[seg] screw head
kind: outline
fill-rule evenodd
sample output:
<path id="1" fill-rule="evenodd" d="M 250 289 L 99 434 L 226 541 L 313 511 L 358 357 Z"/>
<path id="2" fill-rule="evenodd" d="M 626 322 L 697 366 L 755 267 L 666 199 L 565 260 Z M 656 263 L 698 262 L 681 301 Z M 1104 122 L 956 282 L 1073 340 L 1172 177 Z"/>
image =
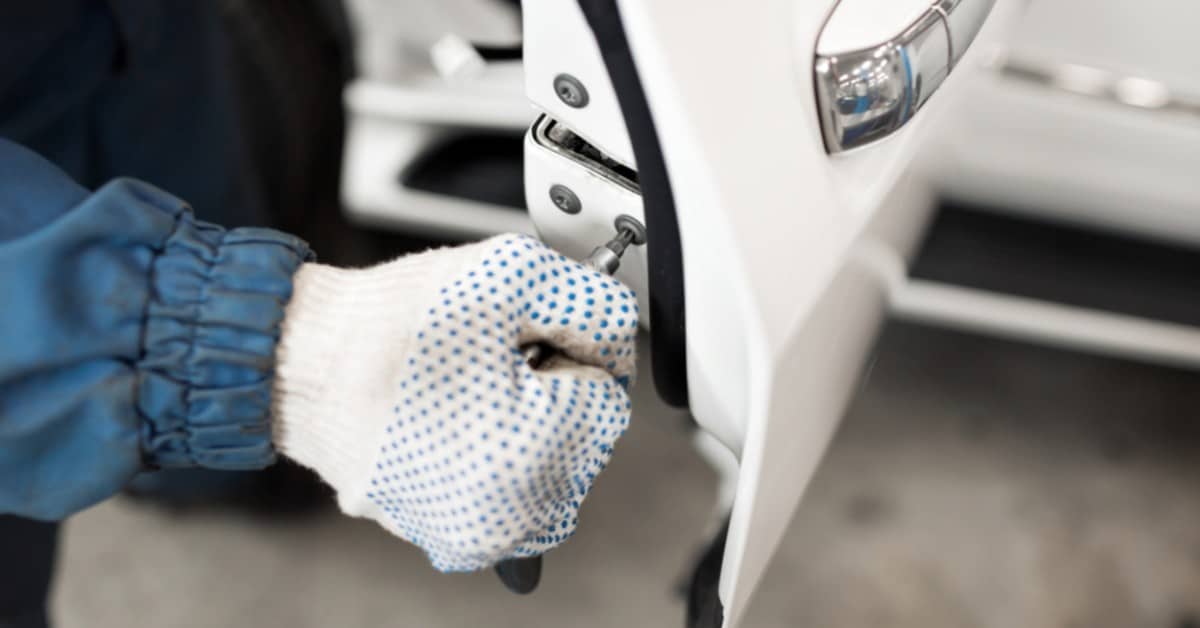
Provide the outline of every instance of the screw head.
<path id="1" fill-rule="evenodd" d="M 622 214 L 617 217 L 614 222 L 614 227 L 620 232 L 629 231 L 632 243 L 638 245 L 646 244 L 646 233 L 645 228 L 641 222 L 630 216 Z"/>
<path id="2" fill-rule="evenodd" d="M 553 86 L 555 92 L 563 103 L 574 108 L 583 108 L 588 104 L 589 100 L 588 92 L 584 85 L 576 78 L 568 74 L 559 74 L 554 79 Z"/>
<path id="3" fill-rule="evenodd" d="M 558 184 L 553 184 L 549 190 L 549 196 L 553 204 L 566 214 L 576 214 L 580 212 L 582 208 L 581 202 L 575 193 L 564 185 Z"/>

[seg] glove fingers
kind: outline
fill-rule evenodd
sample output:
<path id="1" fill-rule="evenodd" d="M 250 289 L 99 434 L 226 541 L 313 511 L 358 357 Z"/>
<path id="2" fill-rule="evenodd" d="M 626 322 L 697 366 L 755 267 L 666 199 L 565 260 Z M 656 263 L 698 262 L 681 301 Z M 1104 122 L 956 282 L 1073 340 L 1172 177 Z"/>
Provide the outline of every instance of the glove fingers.
<path id="1" fill-rule="evenodd" d="M 631 293 L 616 282 L 571 261 L 527 237 L 503 235 L 469 247 L 429 255 L 428 264 L 410 264 L 411 273 L 429 273 L 428 281 L 414 281 L 423 313 L 419 325 L 405 336 L 413 343 L 403 354 L 403 368 L 385 381 L 397 383 L 397 399 L 360 485 L 372 515 L 395 533 L 422 547 L 439 570 L 458 571 L 480 569 L 507 556 L 537 554 L 565 540 L 575 530 L 577 511 L 628 422 L 630 401 L 618 377 L 632 378 L 637 311 Z M 559 350 L 536 370 L 521 358 L 520 347 L 531 342 L 543 342 Z M 359 288 L 368 295 L 380 292 L 374 284 Z"/>
<path id="2" fill-rule="evenodd" d="M 522 236 L 501 236 L 484 242 L 492 249 L 481 264 L 481 290 L 489 294 L 503 295 L 504 303 L 496 305 L 501 309 L 515 311 L 519 324 L 517 341 L 522 345 L 537 342 L 549 345 L 580 363 L 601 367 L 616 376 L 632 379 L 634 372 L 635 339 L 638 323 L 638 312 L 635 294 L 619 282 L 586 267 L 550 249 L 537 240 Z"/>
<path id="3" fill-rule="evenodd" d="M 541 448 L 535 455 L 540 497 L 525 541 L 517 546 L 510 555 L 516 557 L 540 554 L 563 542 L 573 534 L 578 522 L 578 510 L 598 475 L 606 466 L 611 457 L 614 445 L 627 428 L 631 406 L 627 393 L 605 369 L 580 363 L 562 356 L 555 356 L 530 375 L 538 385 L 525 387 L 526 396 L 534 398 L 546 423 L 543 429 L 548 437 L 541 442 Z"/>

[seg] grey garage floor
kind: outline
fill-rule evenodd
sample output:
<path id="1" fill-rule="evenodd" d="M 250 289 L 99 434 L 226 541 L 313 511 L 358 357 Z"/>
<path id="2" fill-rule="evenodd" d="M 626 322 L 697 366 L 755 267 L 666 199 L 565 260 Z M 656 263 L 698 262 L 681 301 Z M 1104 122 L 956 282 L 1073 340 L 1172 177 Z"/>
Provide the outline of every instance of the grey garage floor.
<path id="1" fill-rule="evenodd" d="M 861 627 L 1119 627 L 1192 628 L 1200 621 L 1200 375 L 901 325 L 886 329 L 869 382 L 855 400 L 752 610 L 747 626 Z M 691 451 L 678 417 L 655 407 L 643 386 L 639 415 L 585 509 L 577 538 L 549 556 L 544 587 L 528 598 L 509 596 L 491 574 L 445 577 L 431 572 L 418 553 L 366 523 L 329 513 L 296 520 L 270 520 L 224 511 L 174 514 L 116 499 L 73 518 L 67 527 L 53 609 L 61 627 L 370 627 L 681 626 L 683 609 L 674 588 L 701 539 L 713 495 L 713 474 Z"/>

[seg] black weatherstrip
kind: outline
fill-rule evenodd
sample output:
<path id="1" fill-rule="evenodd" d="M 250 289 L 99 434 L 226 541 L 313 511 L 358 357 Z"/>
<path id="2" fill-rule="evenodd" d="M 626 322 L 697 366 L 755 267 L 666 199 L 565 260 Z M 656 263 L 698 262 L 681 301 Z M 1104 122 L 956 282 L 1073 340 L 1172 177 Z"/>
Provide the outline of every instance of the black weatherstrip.
<path id="1" fill-rule="evenodd" d="M 688 401 L 686 366 L 686 336 L 682 255 L 676 211 L 672 190 L 655 127 L 622 24 L 615 0 L 577 0 L 594 35 L 618 100 L 636 159 L 647 233 L 647 244 L 653 380 L 659 395 L 667 404 L 684 408 Z"/>

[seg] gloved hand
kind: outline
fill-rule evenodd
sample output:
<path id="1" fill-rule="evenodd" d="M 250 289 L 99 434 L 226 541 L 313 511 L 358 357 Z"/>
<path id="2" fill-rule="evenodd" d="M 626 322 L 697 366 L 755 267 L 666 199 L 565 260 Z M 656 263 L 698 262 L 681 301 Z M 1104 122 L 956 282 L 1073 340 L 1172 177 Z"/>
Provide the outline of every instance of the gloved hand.
<path id="1" fill-rule="evenodd" d="M 466 571 L 484 568 L 508 557 L 537 555 L 564 541 L 577 527 L 577 510 L 628 424 L 631 404 L 625 388 L 633 378 L 637 307 L 632 292 L 615 281 L 562 256 L 531 237 L 507 235 L 470 245 L 426 252 L 367 269 L 343 269 L 305 263 L 296 274 L 279 341 L 272 406 L 274 443 L 280 452 L 317 471 L 336 490 L 339 506 L 348 514 L 374 519 L 389 531 L 421 547 L 439 571 Z M 519 348 L 534 341 L 550 345 L 559 351 L 536 370 L 523 361 Z"/>

